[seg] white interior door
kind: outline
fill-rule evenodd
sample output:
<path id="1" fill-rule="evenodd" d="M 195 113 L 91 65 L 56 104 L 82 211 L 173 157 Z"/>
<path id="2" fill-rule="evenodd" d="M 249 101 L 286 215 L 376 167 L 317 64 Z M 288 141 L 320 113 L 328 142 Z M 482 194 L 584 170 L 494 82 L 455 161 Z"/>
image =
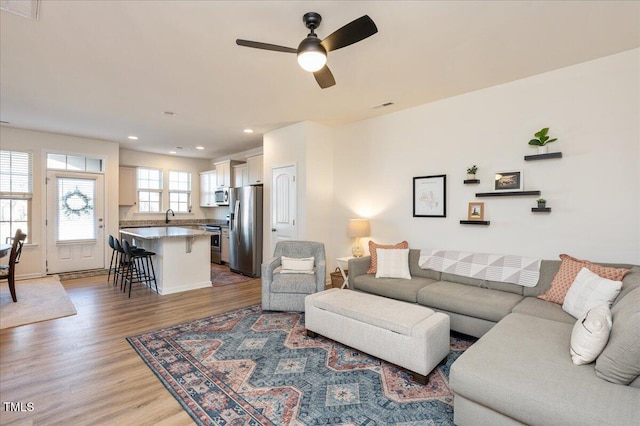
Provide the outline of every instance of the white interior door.
<path id="1" fill-rule="evenodd" d="M 275 252 L 274 251 L 277 241 L 297 239 L 297 235 L 296 214 L 297 210 L 296 183 L 296 165 L 281 166 L 272 168 L 272 195 L 271 199 L 272 213 L 271 242 L 271 253 Z"/>
<path id="2" fill-rule="evenodd" d="M 102 174 L 74 173 L 56 171 L 47 171 L 47 220 L 46 224 L 47 232 L 47 274 L 104 268 L 104 179 Z"/>

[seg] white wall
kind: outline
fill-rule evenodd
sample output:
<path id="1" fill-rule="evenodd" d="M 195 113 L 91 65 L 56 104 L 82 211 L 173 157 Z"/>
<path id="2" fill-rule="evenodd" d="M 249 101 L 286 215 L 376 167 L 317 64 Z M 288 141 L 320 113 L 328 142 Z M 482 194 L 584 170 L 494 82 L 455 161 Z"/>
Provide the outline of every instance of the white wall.
<path id="1" fill-rule="evenodd" d="M 264 137 L 264 197 L 265 201 L 264 220 L 264 242 L 263 247 L 266 258 L 272 254 L 271 239 L 271 210 L 270 206 L 271 192 L 271 172 L 274 167 L 295 164 L 297 173 L 297 235 L 298 239 L 324 242 L 327 250 L 327 259 L 331 259 L 331 223 L 333 196 L 333 130 L 323 125 L 309 122 L 302 122 L 267 133 Z"/>
<path id="2" fill-rule="evenodd" d="M 627 52 L 345 126 L 335 128 L 335 160 L 333 234 L 336 238 L 335 252 L 348 255 L 353 241 L 346 236 L 347 219 L 354 217 L 370 217 L 372 221 L 372 240 L 383 243 L 393 243 L 406 239 L 413 248 L 429 247 L 527 255 L 556 260 L 561 252 L 596 261 L 640 263 L 640 49 Z M 447 218 L 412 218 L 412 177 L 447 174 Z M 552 210 L 550 214 L 531 213 L 536 197 L 475 198 L 474 193 L 490 191 L 493 172 L 506 169 L 523 169 L 525 190 L 540 190 Z M 562 151 L 563 159 L 524 162 L 523 157 L 537 152 L 526 143 L 542 127 L 550 127 L 550 134 L 560 140 L 550 145 L 550 151 Z M 467 204 L 472 201 L 484 201 L 486 209 L 485 220 L 492 221 L 489 227 L 458 224 L 467 217 Z M 466 168 L 478 164 L 480 185 L 463 185 Z"/>
<path id="3" fill-rule="evenodd" d="M 117 143 L 65 135 L 25 130 L 0 126 L 0 147 L 4 150 L 15 150 L 33 152 L 33 190 L 31 228 L 29 230 L 30 245 L 25 245 L 17 273 L 19 278 L 41 276 L 46 274 L 44 264 L 46 249 L 46 235 L 44 221 L 46 210 L 46 193 L 45 189 L 46 165 L 46 154 L 50 152 L 83 155 L 104 158 L 106 167 L 105 172 L 105 219 L 106 235 L 111 234 L 116 235 L 118 230 L 118 173 L 119 155 Z M 105 262 L 108 267 L 111 252 L 105 238 Z"/>
<path id="4" fill-rule="evenodd" d="M 199 172 L 213 169 L 210 159 L 201 159 L 149 153 L 122 149 L 120 153 L 120 166 L 139 166 L 159 169 L 163 169 L 164 188 L 168 188 L 168 174 L 169 170 L 178 171 L 191 171 L 192 184 L 191 193 L 192 209 L 191 213 L 176 213 L 175 219 L 226 219 L 227 208 L 220 207 L 206 208 L 200 208 L 200 187 Z M 120 206 L 119 210 L 120 220 L 159 220 L 165 218 L 165 211 L 168 207 L 167 191 L 164 192 L 162 213 L 137 213 L 138 206 Z"/>

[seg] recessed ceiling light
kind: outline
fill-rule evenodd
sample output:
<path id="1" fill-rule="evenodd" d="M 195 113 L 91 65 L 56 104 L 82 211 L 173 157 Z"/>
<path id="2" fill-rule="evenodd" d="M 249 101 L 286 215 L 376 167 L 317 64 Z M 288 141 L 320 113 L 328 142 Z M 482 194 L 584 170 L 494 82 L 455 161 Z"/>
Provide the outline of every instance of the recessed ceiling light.
<path id="1" fill-rule="evenodd" d="M 169 154 L 176 154 L 176 151 L 169 151 Z"/>
<path id="2" fill-rule="evenodd" d="M 139 138 L 137 136 L 131 135 L 127 137 L 129 138 L 127 139 L 134 140 L 138 140 Z"/>
<path id="3" fill-rule="evenodd" d="M 203 150 L 206 149 L 202 146 L 196 146 L 196 149 L 199 150 Z"/>
<path id="4" fill-rule="evenodd" d="M 243 130 L 245 134 L 246 133 L 249 134 L 254 133 L 253 129 L 247 128 Z"/>

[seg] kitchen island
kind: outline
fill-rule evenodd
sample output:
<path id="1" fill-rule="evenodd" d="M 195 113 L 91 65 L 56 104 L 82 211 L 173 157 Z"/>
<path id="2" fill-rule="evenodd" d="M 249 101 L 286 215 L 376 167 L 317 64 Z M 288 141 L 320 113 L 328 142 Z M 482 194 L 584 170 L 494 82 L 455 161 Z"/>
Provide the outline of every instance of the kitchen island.
<path id="1" fill-rule="evenodd" d="M 119 230 L 122 238 L 139 247 L 143 248 L 156 254 L 153 259 L 159 293 L 163 295 L 211 286 L 210 253 L 211 233 L 205 230 L 191 229 L 175 226 L 153 227 L 125 228 Z"/>

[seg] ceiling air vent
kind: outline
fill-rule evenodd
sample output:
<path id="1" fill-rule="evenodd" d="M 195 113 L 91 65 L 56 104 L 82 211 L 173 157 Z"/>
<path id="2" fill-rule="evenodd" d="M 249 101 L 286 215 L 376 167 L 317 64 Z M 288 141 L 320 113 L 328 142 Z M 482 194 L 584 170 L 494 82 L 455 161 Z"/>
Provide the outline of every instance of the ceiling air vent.
<path id="1" fill-rule="evenodd" d="M 373 106 L 372 109 L 378 109 L 388 107 L 394 105 L 394 102 L 388 101 L 390 102 L 386 102 L 379 105 Z"/>

